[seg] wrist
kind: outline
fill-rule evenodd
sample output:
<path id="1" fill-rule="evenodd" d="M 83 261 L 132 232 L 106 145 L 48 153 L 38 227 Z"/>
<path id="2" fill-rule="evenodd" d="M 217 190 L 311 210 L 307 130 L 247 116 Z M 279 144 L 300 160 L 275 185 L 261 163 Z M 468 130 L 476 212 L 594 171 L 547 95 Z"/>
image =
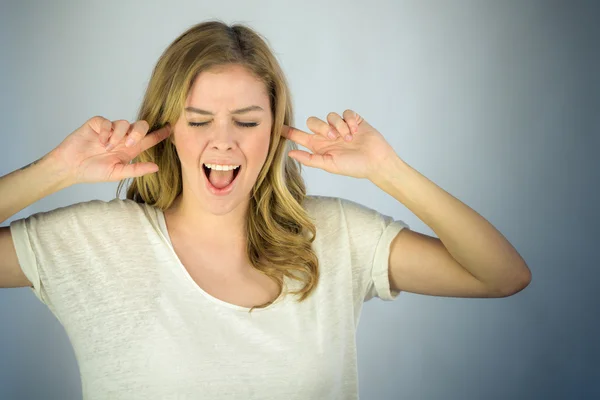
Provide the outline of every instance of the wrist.
<path id="1" fill-rule="evenodd" d="M 75 175 L 70 167 L 68 167 L 66 163 L 64 163 L 60 155 L 59 150 L 55 149 L 43 156 L 39 163 L 40 165 L 50 178 L 60 189 L 68 187 L 76 183 Z"/>
<path id="2" fill-rule="evenodd" d="M 391 155 L 381 159 L 376 168 L 374 168 L 369 178 L 370 181 L 380 188 L 389 184 L 393 181 L 395 181 L 401 176 L 406 173 L 406 171 L 412 168 L 399 157 L 395 154 Z"/>

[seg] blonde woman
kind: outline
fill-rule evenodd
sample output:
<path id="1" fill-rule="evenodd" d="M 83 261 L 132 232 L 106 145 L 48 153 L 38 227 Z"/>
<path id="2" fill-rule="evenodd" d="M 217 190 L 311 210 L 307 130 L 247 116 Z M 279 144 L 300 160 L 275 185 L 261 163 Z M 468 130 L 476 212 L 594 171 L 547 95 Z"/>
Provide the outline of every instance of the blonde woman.
<path id="1" fill-rule="evenodd" d="M 136 122 L 92 117 L 43 158 L 0 179 L 0 217 L 3 221 L 43 197 L 76 183 L 121 181 L 117 193 L 128 183 L 126 199 L 94 200 L 31 215 L 0 229 L 0 287 L 29 287 L 63 324 L 73 346 L 81 373 L 83 393 L 85 399 L 356 399 L 358 395 L 355 335 L 363 302 L 374 297 L 392 301 L 402 291 L 431 295 L 463 297 L 505 297 L 524 289 L 531 279 L 527 265 L 510 243 L 486 220 L 406 164 L 373 126 L 353 110 L 308 119 L 309 134 L 292 127 L 293 113 L 286 79 L 265 39 L 248 27 L 208 21 L 189 28 L 164 51 L 153 72 Z M 433 229 L 440 239 L 411 231 L 406 224 L 341 197 L 307 196 L 299 166 L 317 167 L 332 173 L 371 180 Z M 312 152 L 299 151 L 298 143 Z"/>

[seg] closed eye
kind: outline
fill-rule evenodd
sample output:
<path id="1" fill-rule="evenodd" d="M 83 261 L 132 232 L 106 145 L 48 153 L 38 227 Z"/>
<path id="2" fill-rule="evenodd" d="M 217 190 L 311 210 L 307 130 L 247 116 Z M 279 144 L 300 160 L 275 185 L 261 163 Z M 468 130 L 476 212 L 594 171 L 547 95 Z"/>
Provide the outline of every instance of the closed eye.
<path id="1" fill-rule="evenodd" d="M 252 122 L 250 123 L 240 122 L 236 121 L 236 124 L 239 126 L 248 128 L 257 126 L 260 124 Z M 200 126 L 204 126 L 208 125 L 211 121 L 206 121 L 208 122 L 188 122 L 189 126 L 197 127 Z"/>

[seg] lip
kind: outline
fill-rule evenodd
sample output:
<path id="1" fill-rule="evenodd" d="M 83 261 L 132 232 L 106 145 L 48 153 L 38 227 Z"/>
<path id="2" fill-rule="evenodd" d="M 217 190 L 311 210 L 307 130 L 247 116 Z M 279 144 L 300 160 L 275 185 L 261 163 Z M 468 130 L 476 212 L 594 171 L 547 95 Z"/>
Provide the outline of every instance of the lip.
<path id="1" fill-rule="evenodd" d="M 221 160 L 211 159 L 213 160 L 208 160 L 202 163 L 203 165 L 210 164 L 229 165 L 240 165 L 241 167 L 241 163 L 234 162 L 230 160 L 226 160 L 220 159 Z"/>
<path id="2" fill-rule="evenodd" d="M 230 184 L 225 187 L 221 189 L 215 188 L 210 182 L 203 169 L 201 172 L 205 183 L 205 185 L 207 190 L 214 195 L 219 196 L 224 196 L 228 194 L 233 191 L 236 186 L 238 179 L 239 175 L 241 172 L 241 164 L 228 164 L 231 165 L 240 165 L 240 170 L 237 175 Z M 219 164 L 219 162 L 207 162 L 210 164 L 214 163 Z M 202 170 L 204 167 L 202 165 Z M 227 163 L 222 163 L 225 164 Z"/>

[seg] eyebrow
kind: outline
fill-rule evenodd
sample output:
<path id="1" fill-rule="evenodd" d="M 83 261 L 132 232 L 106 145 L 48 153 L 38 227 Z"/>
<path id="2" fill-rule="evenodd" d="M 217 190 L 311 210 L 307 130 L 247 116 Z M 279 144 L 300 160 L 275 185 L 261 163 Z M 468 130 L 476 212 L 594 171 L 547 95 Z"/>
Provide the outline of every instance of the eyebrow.
<path id="1" fill-rule="evenodd" d="M 256 105 L 252 105 L 247 107 L 235 110 L 232 111 L 231 114 L 239 114 L 246 113 L 252 111 L 265 111 L 261 107 Z M 206 110 L 199 109 L 194 107 L 186 107 L 185 110 L 187 111 L 196 113 L 204 115 L 215 115 L 211 112 Z"/>

